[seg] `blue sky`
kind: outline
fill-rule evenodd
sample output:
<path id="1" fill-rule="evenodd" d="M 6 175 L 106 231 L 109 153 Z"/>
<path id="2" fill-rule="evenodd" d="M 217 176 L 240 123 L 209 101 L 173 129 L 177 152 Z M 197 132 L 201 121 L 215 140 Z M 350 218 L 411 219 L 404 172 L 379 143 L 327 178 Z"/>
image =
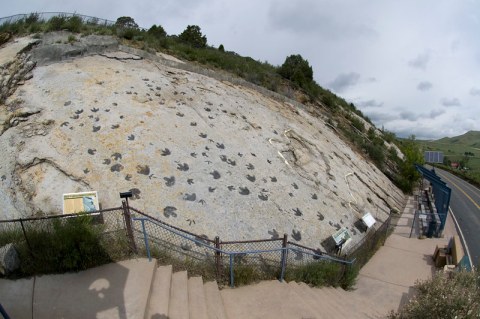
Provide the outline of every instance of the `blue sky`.
<path id="1" fill-rule="evenodd" d="M 352 102 L 377 125 L 404 137 L 413 134 L 418 138 L 438 138 L 463 134 L 469 130 L 480 130 L 480 36 L 480 0 L 406 0 L 398 1 L 376 0 L 315 0 L 279 1 L 269 0 L 258 1 L 192 0 L 103 1 L 95 0 L 74 1 L 66 0 L 20 0 L 12 1 L 0 0 L 1 16 L 23 13 L 55 11 L 75 12 L 112 20 L 124 15 L 131 16 L 139 25 L 147 28 L 154 24 L 161 24 L 169 34 L 180 34 L 188 25 L 195 24 L 200 26 L 210 45 L 216 46 L 223 44 L 227 50 L 280 66 L 288 55 L 301 54 L 313 67 L 315 81 Z"/>

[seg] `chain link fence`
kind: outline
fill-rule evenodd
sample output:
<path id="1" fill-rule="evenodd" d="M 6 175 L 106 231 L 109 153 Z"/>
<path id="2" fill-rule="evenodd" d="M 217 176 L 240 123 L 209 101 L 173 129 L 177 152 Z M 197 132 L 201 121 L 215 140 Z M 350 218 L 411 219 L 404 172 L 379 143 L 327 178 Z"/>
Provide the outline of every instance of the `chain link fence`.
<path id="1" fill-rule="evenodd" d="M 0 221 L 0 247 L 11 242 L 19 253 L 22 264 L 20 272 L 24 275 L 81 270 L 111 261 L 124 259 L 134 255 L 157 259 L 160 264 L 172 264 L 174 271 L 187 270 L 190 275 L 201 275 L 207 280 L 216 279 L 220 285 L 240 285 L 260 280 L 277 279 L 297 280 L 318 285 L 349 286 L 348 279 L 353 262 L 356 269 L 361 268 L 386 239 L 390 225 L 390 218 L 376 229 L 372 229 L 363 240 L 349 250 L 348 254 L 342 257 L 333 255 L 288 241 L 287 234 L 282 238 L 274 239 L 239 241 L 221 241 L 219 237 L 213 239 L 186 231 L 145 214 L 123 202 L 123 206 L 85 214 L 76 214 Z"/>
<path id="2" fill-rule="evenodd" d="M 81 270 L 127 257 L 131 254 L 130 245 L 125 228 L 124 212 L 122 208 L 114 208 L 91 213 L 81 214 L 58 215 L 45 217 L 20 219 L 5 221 L 0 221 L 0 248 L 10 243 L 16 248 L 20 261 L 20 269 L 16 271 L 19 276 Z"/>
<path id="3" fill-rule="evenodd" d="M 25 20 L 30 18 L 34 18 L 40 22 L 45 22 L 49 20 L 54 17 L 62 17 L 64 18 L 77 17 L 81 19 L 83 23 L 88 24 L 98 25 L 109 26 L 115 25 L 115 21 L 108 20 L 90 16 L 73 13 L 61 12 L 42 12 L 40 13 L 19 14 L 0 18 L 0 26 L 4 24 L 11 24 Z"/>
<path id="4" fill-rule="evenodd" d="M 359 269 L 364 266 L 379 248 L 380 246 L 384 245 L 385 242 L 388 236 L 391 232 L 393 228 L 391 226 L 391 216 L 389 216 L 385 222 L 375 229 L 376 228 L 370 228 L 368 232 L 361 241 L 360 241 L 355 245 L 349 248 L 348 252 L 346 253 L 345 258 L 351 260 L 355 260 L 355 266 Z"/>

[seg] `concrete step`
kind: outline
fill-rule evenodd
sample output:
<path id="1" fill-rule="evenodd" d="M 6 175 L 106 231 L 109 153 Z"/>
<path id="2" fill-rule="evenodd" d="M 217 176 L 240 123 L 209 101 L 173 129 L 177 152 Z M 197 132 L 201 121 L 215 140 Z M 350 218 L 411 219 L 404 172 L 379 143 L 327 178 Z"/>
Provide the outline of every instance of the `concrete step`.
<path id="1" fill-rule="evenodd" d="M 352 305 L 358 313 L 365 315 L 365 318 L 382 318 L 386 317 L 387 313 L 383 313 L 378 310 L 378 306 L 373 302 L 367 298 L 359 294 L 354 291 L 345 291 L 345 295 L 347 299 L 352 301 Z"/>
<path id="2" fill-rule="evenodd" d="M 299 288 L 303 290 L 310 300 L 312 300 L 316 307 L 317 311 L 328 318 L 345 318 L 347 315 L 343 308 L 339 310 L 334 304 L 336 301 L 323 294 L 320 297 L 318 291 L 325 288 L 315 288 L 311 287 L 304 283 L 298 283 Z"/>
<path id="3" fill-rule="evenodd" d="M 327 319 L 331 318 L 335 318 L 336 313 L 327 307 L 325 307 L 320 303 L 318 301 L 312 293 L 308 285 L 301 283 L 297 283 L 292 281 L 288 283 L 290 289 L 296 292 L 304 302 L 316 312 L 317 318 L 323 318 Z"/>
<path id="4" fill-rule="evenodd" d="M 323 306 L 330 308 L 334 313 L 331 318 L 361 318 L 354 312 L 350 310 L 349 300 L 344 297 L 341 293 L 337 292 L 335 288 L 327 287 L 320 288 L 312 288 L 311 291 L 318 299 L 322 303 L 322 307 Z"/>
<path id="5" fill-rule="evenodd" d="M 227 287 L 220 292 L 223 299 L 227 316 L 229 319 L 254 318 L 320 318 L 314 309 L 308 306 L 299 295 L 289 288 L 288 284 L 280 282 L 276 280 L 265 281 L 252 285 L 232 289 Z"/>
<path id="6" fill-rule="evenodd" d="M 227 319 L 227 317 L 224 306 L 223 300 L 219 291 L 217 282 L 214 281 L 204 283 L 204 288 L 207 307 L 207 311 L 209 319 Z"/>
<path id="7" fill-rule="evenodd" d="M 156 269 L 155 276 L 152 286 L 147 314 L 146 318 L 158 318 L 158 316 L 163 317 L 161 316 L 167 317 L 168 313 L 170 294 L 172 271 L 172 265 L 166 266 L 160 266 Z"/>
<path id="8" fill-rule="evenodd" d="M 140 258 L 105 265 L 76 273 L 70 273 L 59 275 L 48 275 L 36 277 L 33 307 L 33 317 L 38 319 L 47 318 L 132 318 L 144 319 L 147 309 L 150 289 L 156 267 L 156 262 L 149 262 L 148 259 Z"/>
<path id="9" fill-rule="evenodd" d="M 188 288 L 188 284 L 187 271 L 181 271 L 172 274 L 171 285 L 170 297 L 169 304 L 169 312 L 168 319 L 189 319 L 189 307 Z"/>
<path id="10" fill-rule="evenodd" d="M 190 319 L 208 319 L 208 313 L 206 300 L 202 277 L 192 277 L 188 279 L 188 289 L 189 307 L 189 311 Z"/>

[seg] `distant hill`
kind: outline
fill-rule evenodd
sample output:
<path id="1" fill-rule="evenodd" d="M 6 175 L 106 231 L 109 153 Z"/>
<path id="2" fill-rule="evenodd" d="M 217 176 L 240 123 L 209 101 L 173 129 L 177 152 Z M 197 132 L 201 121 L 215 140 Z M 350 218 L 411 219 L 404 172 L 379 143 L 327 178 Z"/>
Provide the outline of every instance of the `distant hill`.
<path id="1" fill-rule="evenodd" d="M 480 131 L 469 131 L 465 134 L 453 137 L 447 137 L 432 141 L 418 140 L 417 141 L 422 151 L 440 151 L 444 153 L 445 164 L 449 167 L 451 162 L 459 162 L 461 167 L 467 167 L 468 169 L 462 171 L 465 177 L 478 183 L 480 183 Z"/>
<path id="2" fill-rule="evenodd" d="M 480 149 L 480 131 L 469 131 L 464 134 L 459 136 L 448 138 L 450 137 L 445 137 L 441 139 L 434 141 L 433 142 L 445 144 L 460 144 L 466 146 L 468 146 Z"/>

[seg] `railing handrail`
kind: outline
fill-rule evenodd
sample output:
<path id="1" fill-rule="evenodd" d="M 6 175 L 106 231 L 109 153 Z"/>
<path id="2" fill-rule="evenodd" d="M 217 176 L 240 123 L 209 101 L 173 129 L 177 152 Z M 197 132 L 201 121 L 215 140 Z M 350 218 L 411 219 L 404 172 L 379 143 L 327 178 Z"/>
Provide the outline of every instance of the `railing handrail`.
<path id="1" fill-rule="evenodd" d="M 76 217 L 84 215 L 96 214 L 101 213 L 113 211 L 122 209 L 122 207 L 114 207 L 116 208 L 111 208 L 98 210 L 87 212 L 76 213 L 66 214 L 61 214 L 46 216 L 35 217 L 21 218 L 5 220 L 0 220 L 0 224 L 5 223 L 26 222 L 31 221 L 44 220 L 60 218 Z"/>
<path id="2" fill-rule="evenodd" d="M 141 212 L 141 211 L 130 206 L 129 209 L 137 213 L 158 223 L 166 226 L 181 232 L 186 233 L 190 235 L 198 238 L 202 238 L 204 240 L 209 242 L 214 243 L 214 240 L 208 239 L 210 238 L 205 238 L 196 234 L 192 233 L 188 231 L 172 225 L 158 219 L 145 213 Z"/>
<path id="3" fill-rule="evenodd" d="M 79 17 L 86 22 L 90 22 L 97 20 L 103 23 L 95 23 L 98 24 L 102 24 L 115 25 L 116 21 L 111 20 L 82 14 L 67 12 L 33 12 L 28 14 L 22 13 L 4 17 L 0 17 L 0 26 L 6 22 L 11 23 L 11 20 L 15 18 L 15 22 L 27 18 L 32 14 L 37 15 L 44 21 L 43 16 L 50 16 L 50 18 L 55 16 L 72 17 L 74 16 Z M 137 27 L 142 30 L 148 30 L 147 28 L 141 27 Z"/>
<path id="4" fill-rule="evenodd" d="M 150 222 L 171 232 L 183 238 L 194 242 L 207 248 L 226 255 L 255 254 L 274 252 L 285 251 L 289 251 L 289 250 L 301 252 L 319 259 L 327 259 L 339 263 L 349 265 L 354 263 L 355 259 L 351 261 L 344 260 L 332 257 L 333 256 L 323 255 L 317 254 L 303 251 L 299 249 L 291 247 L 283 247 L 271 249 L 261 250 L 235 251 L 228 251 L 211 246 L 206 244 L 203 241 L 195 239 L 200 237 L 194 234 L 193 236 L 196 238 L 191 238 L 176 229 L 169 229 L 168 230 L 169 226 L 162 223 L 157 223 L 157 220 L 146 217 L 133 217 L 132 220 L 145 221 Z M 311 250 L 311 248 L 306 248 Z M 190 232 L 189 235 L 192 235 Z"/>

